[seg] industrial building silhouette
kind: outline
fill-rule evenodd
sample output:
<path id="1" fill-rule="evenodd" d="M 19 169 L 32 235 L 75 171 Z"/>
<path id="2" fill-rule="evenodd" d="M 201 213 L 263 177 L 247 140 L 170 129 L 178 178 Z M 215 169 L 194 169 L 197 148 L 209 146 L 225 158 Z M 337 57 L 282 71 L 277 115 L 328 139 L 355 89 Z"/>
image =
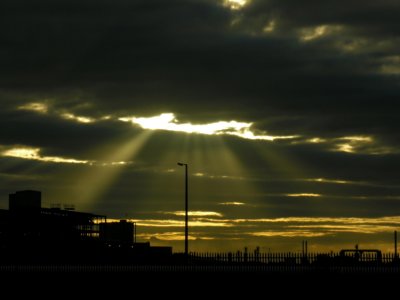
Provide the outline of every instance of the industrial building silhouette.
<path id="1" fill-rule="evenodd" d="M 0 210 L 0 264 L 28 264 L 63 263 L 74 264 L 131 263 L 168 262 L 172 256 L 172 247 L 153 247 L 148 243 L 136 243 L 136 224 L 125 220 L 118 222 L 107 222 L 107 216 L 75 211 L 74 206 L 62 207 L 43 208 L 41 204 L 41 191 L 25 190 L 9 194 L 9 210 Z"/>

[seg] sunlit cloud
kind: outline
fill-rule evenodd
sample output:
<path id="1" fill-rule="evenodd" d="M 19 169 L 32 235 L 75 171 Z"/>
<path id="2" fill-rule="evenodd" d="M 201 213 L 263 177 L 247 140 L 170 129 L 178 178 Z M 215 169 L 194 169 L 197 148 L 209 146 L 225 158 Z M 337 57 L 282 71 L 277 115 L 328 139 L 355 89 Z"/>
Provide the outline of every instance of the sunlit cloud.
<path id="1" fill-rule="evenodd" d="M 77 164 L 85 164 L 90 166 L 109 167 L 115 167 L 127 165 L 133 163 L 130 161 L 107 161 L 85 160 L 81 160 L 73 158 L 69 158 L 56 156 L 43 156 L 40 154 L 41 150 L 40 148 L 24 147 L 14 147 L 16 148 L 11 148 L 4 151 L 0 153 L 0 156 L 7 157 L 11 157 L 23 159 L 28 160 L 40 161 L 54 163 Z"/>
<path id="2" fill-rule="evenodd" d="M 351 154 L 359 154 L 378 155 L 382 155 L 392 153 L 399 153 L 398 149 L 391 147 L 379 144 L 374 138 L 375 137 L 364 135 L 366 136 L 348 136 L 332 138 L 324 138 L 316 137 L 305 139 L 295 139 L 289 143 L 294 145 L 299 144 L 325 144 L 329 151 L 338 152 L 343 152 Z"/>
<path id="3" fill-rule="evenodd" d="M 353 53 L 362 51 L 366 49 L 371 49 L 370 41 L 368 39 L 361 37 L 353 37 L 350 39 L 341 39 L 336 41 L 335 43 L 337 47 L 341 50 L 345 52 Z"/>
<path id="4" fill-rule="evenodd" d="M 328 179 L 324 178 L 312 178 L 310 179 L 306 179 L 305 181 L 313 182 L 326 183 L 344 184 L 351 184 L 354 182 L 343 180 Z"/>
<path id="5" fill-rule="evenodd" d="M 219 203 L 219 205 L 232 206 L 241 206 L 246 205 L 245 203 L 241 202 L 221 202 L 223 203 Z"/>
<path id="6" fill-rule="evenodd" d="M 111 115 L 107 115 L 97 118 L 87 116 L 77 115 L 67 110 L 63 109 L 59 110 L 55 109 L 50 110 L 50 107 L 47 102 L 31 102 L 17 107 L 18 110 L 25 110 L 43 114 L 51 114 L 59 118 L 66 120 L 73 121 L 79 123 L 85 123 L 83 124 L 93 123 L 101 121 L 111 120 L 113 118 Z"/>
<path id="7" fill-rule="evenodd" d="M 221 175 L 213 175 L 205 173 L 199 172 L 198 172 L 191 174 L 195 177 L 203 177 L 213 179 L 221 179 L 238 180 L 247 180 L 248 178 L 243 177 L 239 176 Z"/>
<path id="8" fill-rule="evenodd" d="M 274 31 L 276 26 L 276 21 L 274 20 L 270 21 L 269 21 L 267 25 L 263 28 L 263 32 L 268 33 L 270 33 Z"/>
<path id="9" fill-rule="evenodd" d="M 44 113 L 44 114 L 48 112 L 48 106 L 46 103 L 38 102 L 31 102 L 33 103 L 28 103 L 17 107 L 17 109 L 21 110 L 25 110 L 32 111 L 39 113 Z"/>
<path id="10" fill-rule="evenodd" d="M 374 140 L 370 137 L 366 136 L 351 136 L 347 137 L 343 137 L 336 139 L 339 141 L 343 141 L 343 143 L 339 142 L 336 147 L 337 152 L 338 151 L 350 153 L 355 153 L 358 147 L 367 143 L 372 143 L 373 141 Z"/>
<path id="11" fill-rule="evenodd" d="M 240 122 L 236 121 L 222 121 L 205 124 L 201 124 L 181 123 L 178 121 L 173 113 L 164 113 L 158 116 L 148 117 L 125 117 L 119 118 L 120 121 L 127 122 L 137 125 L 144 129 L 153 130 L 162 130 L 178 132 L 202 134 L 207 135 L 230 135 L 252 140 L 260 140 L 273 141 L 279 139 L 291 139 L 299 137 L 295 135 L 289 136 L 271 136 L 264 133 L 260 135 L 254 133 L 251 128 L 253 123 Z"/>
<path id="12" fill-rule="evenodd" d="M 319 231 L 323 230 L 323 231 L 335 233 L 340 232 L 360 233 L 367 234 L 372 234 L 384 232 L 391 232 L 397 229 L 397 225 L 385 226 L 382 225 L 378 226 L 375 224 L 368 224 L 346 225 L 336 224 L 334 225 L 321 224 L 317 225 L 291 225 L 287 228 L 309 229 L 315 231 Z"/>
<path id="13" fill-rule="evenodd" d="M 220 217 L 224 216 L 220 213 L 211 211 L 189 211 L 188 214 L 190 216 L 202 217 L 209 216 Z M 185 211 L 176 211 L 172 212 L 161 212 L 164 214 L 170 214 L 178 216 L 183 216 L 185 215 Z"/>
<path id="14" fill-rule="evenodd" d="M 161 240 L 170 241 L 181 241 L 185 239 L 184 235 L 180 232 L 165 232 L 161 233 L 151 233 L 153 234 L 147 233 L 142 233 L 137 235 L 137 237 L 142 239 L 147 240 L 154 238 Z M 194 240 L 201 239 L 208 240 L 212 240 L 215 238 L 209 237 L 201 237 L 191 234 L 188 237 L 189 240 Z"/>
<path id="15" fill-rule="evenodd" d="M 230 8 L 231 9 L 236 10 L 240 9 L 246 5 L 249 1 L 250 0 L 224 0 L 224 5 Z"/>
<path id="16" fill-rule="evenodd" d="M 389 223 L 393 224 L 400 225 L 400 216 L 387 216 L 385 217 L 373 218 L 339 217 L 296 217 L 274 218 L 269 218 L 247 219 L 232 219 L 232 222 L 237 223 L 300 223 L 304 224 L 311 223 L 326 223 L 349 224 L 389 224 Z"/>
<path id="17" fill-rule="evenodd" d="M 341 26 L 329 25 L 322 25 L 318 26 L 307 28 L 300 30 L 300 39 L 306 42 L 314 40 L 333 33 L 340 31 L 342 28 Z"/>
<path id="18" fill-rule="evenodd" d="M 328 235 L 330 233 L 323 232 L 303 231 L 299 231 L 295 230 L 297 231 L 273 231 L 253 232 L 249 233 L 250 235 L 260 237 L 319 237 Z"/>
<path id="19" fill-rule="evenodd" d="M 328 140 L 320 138 L 318 137 L 314 137 L 316 138 L 312 138 L 308 140 L 305 141 L 307 142 L 316 144 L 320 143 L 323 143 L 327 141 Z"/>
<path id="20" fill-rule="evenodd" d="M 184 220 L 162 219 L 133 219 L 128 221 L 135 222 L 138 226 L 149 227 L 184 227 L 185 223 Z M 194 220 L 189 220 L 189 226 L 192 227 L 229 227 L 234 226 L 234 224 L 223 221 L 214 220 L 210 221 L 198 219 Z"/>
<path id="21" fill-rule="evenodd" d="M 44 156 L 40 155 L 41 148 L 36 148 L 22 147 L 20 148 L 13 148 L 2 152 L 1 155 L 5 157 L 11 157 L 29 160 L 33 160 L 46 162 L 57 163 L 80 164 L 88 164 L 92 161 L 85 160 L 81 160 L 70 158 L 51 156 Z"/>
<path id="22" fill-rule="evenodd" d="M 321 194 L 311 193 L 289 193 L 291 194 L 286 194 L 286 196 L 291 197 L 319 197 L 323 196 Z"/>
<path id="23" fill-rule="evenodd" d="M 199 172 L 195 173 L 194 172 L 193 176 L 198 177 L 202 177 L 207 176 L 203 173 Z"/>
<path id="24" fill-rule="evenodd" d="M 92 123 L 96 121 L 95 119 L 88 117 L 82 116 L 78 116 L 71 113 L 64 113 L 60 115 L 63 119 L 77 121 L 75 122 L 82 123 Z"/>

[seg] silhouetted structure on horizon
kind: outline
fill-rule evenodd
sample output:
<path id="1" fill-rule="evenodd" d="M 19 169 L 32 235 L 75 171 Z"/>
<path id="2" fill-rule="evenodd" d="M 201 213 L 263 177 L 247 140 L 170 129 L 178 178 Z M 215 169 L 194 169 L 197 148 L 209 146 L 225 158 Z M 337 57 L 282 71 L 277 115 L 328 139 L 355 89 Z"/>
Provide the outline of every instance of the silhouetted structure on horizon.
<path id="1" fill-rule="evenodd" d="M 400 269 L 400 263 L 397 254 L 397 236 L 395 231 L 395 253 L 382 254 L 380 250 L 374 249 L 345 249 L 337 253 L 308 253 L 308 241 L 302 241 L 302 253 L 261 253 L 258 246 L 253 253 L 246 247 L 244 252 L 212 253 L 206 253 L 172 254 L 172 247 L 153 247 L 148 243 L 136 243 L 136 224 L 123 220 L 111 223 L 107 221 L 106 216 L 76 211 L 69 206 L 65 210 L 59 206 L 48 208 L 41 208 L 41 192 L 37 191 L 26 190 L 17 192 L 9 195 L 9 210 L 0 210 L 0 270 L 14 265 L 37 266 L 49 265 L 68 266 L 103 266 L 107 265 L 127 267 L 129 265 L 132 270 L 200 271 L 244 271 L 281 272 L 366 272 L 399 273 Z M 139 269 L 135 267 L 151 266 L 150 269 Z"/>
<path id="2" fill-rule="evenodd" d="M 46 208 L 41 208 L 41 191 L 24 190 L 9 195 L 9 210 L 0 210 L 0 264 L 15 263 L 19 264 L 28 263 L 97 263 L 148 263 L 154 261 L 161 262 L 169 260 L 172 255 L 172 247 L 151 247 L 149 243 L 136 243 L 136 237 L 135 223 L 124 221 L 108 223 L 106 216 L 76 211 L 69 209 L 61 209 L 60 207 Z"/>

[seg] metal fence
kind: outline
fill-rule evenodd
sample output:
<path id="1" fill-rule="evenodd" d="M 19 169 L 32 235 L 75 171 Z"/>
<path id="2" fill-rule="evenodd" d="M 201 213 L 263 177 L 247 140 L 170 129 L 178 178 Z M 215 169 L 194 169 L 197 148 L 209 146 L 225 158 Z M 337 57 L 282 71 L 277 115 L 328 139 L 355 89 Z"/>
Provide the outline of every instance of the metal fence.
<path id="1" fill-rule="evenodd" d="M 375 253 L 368 252 L 366 253 L 354 251 L 353 253 L 336 253 L 332 252 L 328 253 L 295 253 L 291 252 L 277 253 L 241 252 L 239 251 L 224 253 L 198 252 L 190 253 L 188 260 L 188 264 L 195 265 L 227 265 L 270 266 L 289 266 L 298 267 L 302 266 L 319 267 L 340 267 L 345 266 L 381 267 L 394 267 L 398 268 L 400 264 L 399 258 L 393 253 L 385 253 L 383 254 L 378 251 Z"/>

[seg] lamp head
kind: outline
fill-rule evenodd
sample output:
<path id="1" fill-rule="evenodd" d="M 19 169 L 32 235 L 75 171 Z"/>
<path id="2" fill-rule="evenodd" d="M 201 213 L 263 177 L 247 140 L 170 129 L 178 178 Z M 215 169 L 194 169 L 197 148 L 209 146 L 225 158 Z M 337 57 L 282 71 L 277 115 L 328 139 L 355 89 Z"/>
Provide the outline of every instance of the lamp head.
<path id="1" fill-rule="evenodd" d="M 177 165 L 182 166 L 185 164 L 178 162 Z"/>

